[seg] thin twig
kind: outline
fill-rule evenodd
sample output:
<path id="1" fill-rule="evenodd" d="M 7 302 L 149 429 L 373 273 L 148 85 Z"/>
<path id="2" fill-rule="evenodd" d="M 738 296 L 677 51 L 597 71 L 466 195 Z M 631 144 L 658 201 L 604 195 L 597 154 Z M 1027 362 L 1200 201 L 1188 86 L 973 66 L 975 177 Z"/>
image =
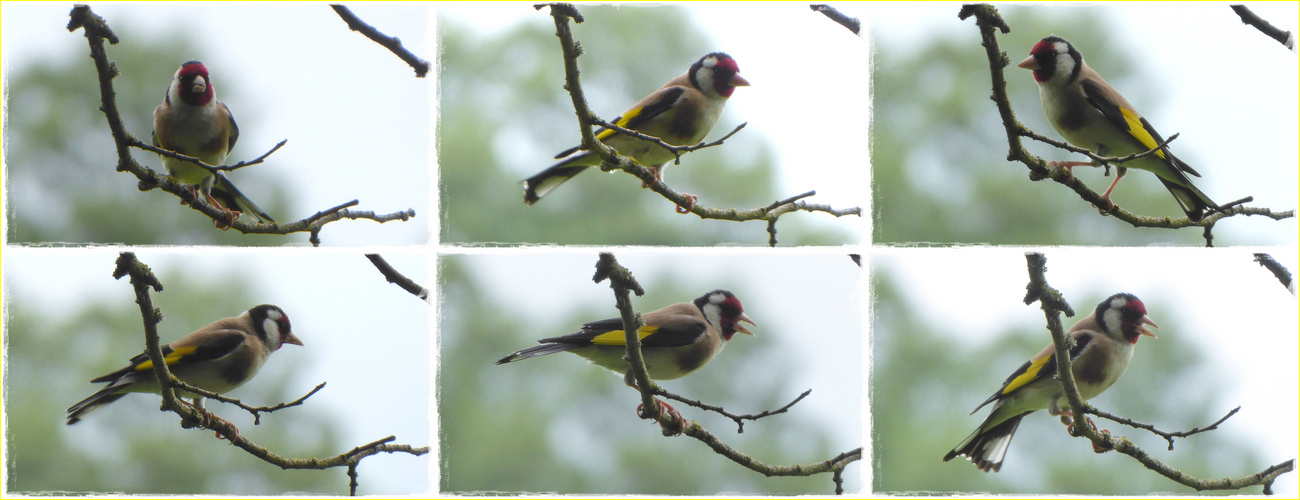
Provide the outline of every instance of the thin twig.
<path id="1" fill-rule="evenodd" d="M 1288 49 L 1294 51 L 1295 49 L 1295 41 L 1290 31 L 1286 31 L 1276 27 L 1256 14 L 1244 5 L 1230 5 L 1231 9 L 1239 16 L 1244 24 L 1251 26 L 1282 44 Z"/>
<path id="2" fill-rule="evenodd" d="M 733 420 L 738 426 L 738 433 L 743 433 L 744 420 L 757 420 L 762 418 L 787 412 L 793 406 L 811 394 L 812 389 L 806 390 L 789 403 L 775 410 L 768 410 L 755 414 L 743 414 L 739 415 L 729 412 L 722 407 L 708 404 L 702 401 L 686 398 L 661 389 L 654 392 L 655 395 L 662 396 L 688 405 L 715 412 Z"/>
<path id="3" fill-rule="evenodd" d="M 388 282 L 398 285 L 399 287 L 426 302 L 430 302 L 429 291 L 425 288 L 401 273 L 394 268 L 380 255 L 371 253 L 365 255 L 380 272 Z"/>
<path id="4" fill-rule="evenodd" d="M 324 388 L 326 383 L 322 382 L 305 395 L 291 402 L 281 403 L 271 406 L 250 406 L 237 399 L 224 396 L 220 394 L 190 385 L 178 379 L 173 379 L 170 385 L 175 388 L 207 398 L 226 403 L 235 405 L 251 413 L 254 418 L 254 425 L 260 425 L 260 413 L 271 413 L 283 409 L 302 405 L 306 400 Z"/>
<path id="5" fill-rule="evenodd" d="M 854 34 L 861 36 L 861 23 L 857 18 L 845 15 L 829 5 L 823 4 L 813 4 L 809 7 L 814 11 L 819 12 L 828 18 L 843 26 Z"/>
<path id="6" fill-rule="evenodd" d="M 1290 291 L 1293 295 L 1296 294 L 1296 288 L 1292 274 L 1286 267 L 1279 263 L 1270 255 L 1266 253 L 1254 253 L 1255 261 L 1268 270 L 1277 278 L 1280 283 Z"/>
<path id="7" fill-rule="evenodd" d="M 1208 426 L 1202 428 L 1198 427 L 1187 431 L 1171 432 L 1163 431 L 1158 429 L 1153 425 L 1140 422 L 1124 417 L 1115 415 L 1099 410 L 1094 410 L 1093 414 L 1116 422 L 1125 425 L 1146 430 L 1166 439 L 1168 443 L 1168 450 L 1173 452 L 1174 446 L 1174 438 L 1186 437 L 1197 434 L 1214 430 L 1221 424 L 1240 411 L 1241 407 L 1239 406 L 1229 412 L 1223 417 Z"/>
<path id="8" fill-rule="evenodd" d="M 373 41 L 388 49 L 413 68 L 417 77 L 422 78 L 426 76 L 430 68 L 430 63 L 416 56 L 404 47 L 399 38 L 387 36 L 359 18 L 347 7 L 340 4 L 331 4 L 332 9 L 344 20 L 352 31 L 357 31 Z"/>

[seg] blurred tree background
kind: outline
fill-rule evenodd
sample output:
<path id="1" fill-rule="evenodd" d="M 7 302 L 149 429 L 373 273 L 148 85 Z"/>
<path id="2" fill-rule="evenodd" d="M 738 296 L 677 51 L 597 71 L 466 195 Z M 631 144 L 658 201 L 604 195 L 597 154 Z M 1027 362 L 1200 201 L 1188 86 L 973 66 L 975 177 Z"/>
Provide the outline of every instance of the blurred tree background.
<path id="1" fill-rule="evenodd" d="M 873 36 L 873 111 L 872 115 L 873 241 L 884 244 L 915 242 L 1062 245 L 1137 245 L 1170 244 L 1204 246 L 1202 229 L 1164 230 L 1134 227 L 1101 215 L 1070 190 L 1051 181 L 1031 182 L 1023 164 L 1008 162 L 1005 131 L 991 96 L 989 65 L 974 19 L 959 21 L 955 5 L 950 13 L 936 7 L 933 15 L 946 21 L 943 31 L 923 28 L 907 42 L 900 36 Z M 1172 102 L 1161 87 L 1184 81 L 1186 74 L 1154 73 L 1149 64 L 1150 51 L 1132 49 L 1144 41 L 1125 38 L 1115 24 L 1124 6 L 1111 9 L 1065 5 L 1022 6 L 1002 5 L 999 10 L 1013 30 L 997 38 L 1012 64 L 1005 69 L 1010 102 L 1018 120 L 1041 135 L 1061 139 L 1044 117 L 1037 87 L 1029 71 L 1014 67 L 1037 41 L 1050 33 L 1064 36 L 1083 53 L 1086 61 L 1139 108 L 1166 137 L 1194 126 L 1175 121 L 1170 108 L 1197 109 L 1198 102 Z M 1282 200 L 1263 197 L 1273 175 L 1294 175 L 1294 145 L 1278 144 L 1276 160 L 1251 164 L 1207 164 L 1205 152 L 1230 147 L 1203 132 L 1226 132 L 1222 129 L 1191 132 L 1173 143 L 1173 151 L 1205 175 L 1194 182 L 1221 204 L 1252 193 L 1260 204 L 1278 211 L 1295 209 L 1294 194 Z M 1151 173 L 1133 170 L 1115 190 L 1115 201 L 1128 210 L 1148 216 L 1185 217 L 1170 194 Z M 1215 246 L 1295 242 L 1295 222 L 1237 216 L 1216 227 Z M 1221 33 L 1228 51 L 1272 53 L 1261 34 L 1235 29 L 1241 24 L 1225 5 L 1206 5 L 1220 13 L 1234 31 Z M 1102 169 L 1079 168 L 1074 171 L 1094 191 L 1103 192 L 1115 174 L 1103 178 Z M 1074 159 L 1070 153 L 1027 139 L 1026 148 L 1049 161 Z M 1188 50 L 1179 51 L 1179 42 L 1169 41 L 1165 57 L 1196 57 Z M 1220 114 L 1242 106 L 1226 95 L 1224 104 L 1208 111 Z M 873 29 L 890 29 L 888 16 L 874 16 Z M 1230 182 L 1247 182 L 1247 192 L 1236 192 Z M 1241 88 L 1223 92 L 1237 95 Z"/>
<path id="2" fill-rule="evenodd" d="M 554 154 L 578 143 L 578 132 L 570 97 L 563 89 L 563 61 L 548 10 L 533 12 L 531 5 L 513 5 L 536 16 L 536 22 L 519 23 L 498 32 L 484 33 L 452 17 L 439 16 L 440 62 L 439 156 L 442 242 L 496 242 L 669 245 L 766 244 L 768 236 L 764 222 L 707 221 L 674 213 L 672 204 L 623 173 L 604 175 L 592 167 L 531 207 L 523 205 L 521 180 L 551 165 Z M 683 7 L 605 6 L 582 6 L 585 22 L 571 25 L 585 52 L 579 60 L 583 88 L 593 112 L 609 121 L 705 54 L 719 49 Z M 778 192 L 776 169 L 815 168 L 807 165 L 775 165 L 772 138 L 763 136 L 762 125 L 753 123 L 723 145 L 684 155 L 680 165 L 667 164 L 664 179 L 676 189 L 699 195 L 701 205 L 718 208 L 754 209 L 798 192 Z M 856 243 L 858 236 L 851 229 L 862 224 L 860 217 L 833 218 L 821 213 L 797 213 L 778 224 L 781 245 Z M 706 141 L 720 138 L 744 120 L 731 105 Z M 732 99 L 747 99 L 744 87 Z"/>
<path id="3" fill-rule="evenodd" d="M 980 425 L 990 408 L 969 414 L 1020 365 L 1050 342 L 1038 303 L 1027 307 L 1018 302 L 1028 275 L 998 277 L 993 284 L 960 253 L 949 250 L 911 251 L 872 257 L 872 376 L 871 380 L 873 492 L 919 494 L 977 493 L 1045 495 L 1190 495 L 1259 494 L 1261 488 L 1200 493 L 1164 478 L 1127 456 L 1114 452 L 1094 454 L 1088 440 L 1070 437 L 1058 419 L 1042 411 L 1026 416 L 1013 440 L 1000 473 L 982 473 L 961 456 L 945 463 L 941 458 Z M 1276 409 L 1237 388 L 1270 379 L 1280 392 L 1294 391 L 1294 380 L 1266 376 L 1271 363 L 1294 355 L 1279 337 L 1294 329 L 1294 301 L 1266 271 L 1259 271 L 1258 284 L 1241 290 L 1242 300 L 1227 304 L 1219 298 L 1204 299 L 1228 310 L 1208 322 L 1181 308 L 1197 308 L 1195 297 L 1209 297 L 1191 290 L 1179 296 L 1185 282 L 1161 283 L 1157 278 L 1174 266 L 1164 266 L 1149 275 L 1118 274 L 1110 278 L 1086 277 L 1087 285 L 1079 282 L 1075 272 L 1086 274 L 1091 257 L 1048 250 L 1048 283 L 1060 288 L 1077 313 L 1074 318 L 1061 317 L 1066 329 L 1091 311 L 1100 299 L 1119 291 L 1137 292 L 1158 324 L 1158 339 L 1142 338 L 1127 373 L 1110 390 L 1092 401 L 1098 408 L 1173 432 L 1208 426 L 1237 405 L 1243 410 L 1215 431 L 1176 440 L 1173 451 L 1162 437 L 1096 417 L 1097 427 L 1129 439 L 1157 459 L 1191 476 L 1207 479 L 1247 476 L 1296 455 L 1278 456 L 1288 446 L 1266 446 L 1261 439 L 1285 443 L 1295 416 L 1270 414 L 1288 407 L 1280 400 Z M 1253 345 L 1279 341 L 1279 353 L 1263 361 L 1251 346 L 1232 349 L 1254 366 L 1242 370 L 1224 346 L 1243 340 Z M 1261 329 L 1241 325 L 1229 314 L 1257 315 L 1272 326 Z M 1020 252 L 994 250 L 995 255 L 1015 267 Z M 1295 477 L 1288 473 L 1275 486 L 1285 491 L 1294 487 Z M 1242 270 L 1251 266 L 1248 252 L 1239 252 Z M 921 267 L 940 280 L 917 280 Z M 1258 309 L 1238 310 L 1237 302 L 1256 304 Z M 949 280 L 966 283 L 954 291 Z M 1205 273 L 1187 281 L 1211 279 Z M 1288 367 L 1277 369 L 1279 375 L 1294 371 Z M 970 295 L 978 287 L 983 295 Z"/>
<path id="4" fill-rule="evenodd" d="M 692 437 L 665 438 L 656 424 L 636 417 L 637 393 L 623 384 L 621 376 L 565 353 L 501 365 L 495 361 L 544 337 L 570 333 L 585 322 L 616 316 L 608 284 L 589 281 L 597 255 L 551 254 L 544 256 L 443 255 L 440 259 L 440 356 L 438 394 L 440 421 L 441 492 L 453 494 L 492 494 L 701 495 L 732 494 L 829 495 L 835 490 L 830 474 L 799 478 L 765 477 L 719 455 Z M 668 391 L 723 407 L 734 413 L 754 413 L 783 406 L 809 388 L 813 393 L 786 413 L 747 422 L 741 435 L 730 419 L 678 403 L 672 405 L 738 450 L 766 463 L 783 465 L 816 463 L 861 446 L 862 349 L 859 268 L 844 255 L 691 257 L 619 255 L 620 263 L 631 269 L 648 294 L 632 299 L 640 313 L 691 299 L 717 288 L 728 288 L 741 299 L 746 311 L 760 326 L 753 337 L 738 334 L 720 355 L 699 371 L 681 379 L 660 382 Z M 845 491 L 862 491 L 862 460 L 845 470 Z"/>
<path id="5" fill-rule="evenodd" d="M 323 471 L 283 471 L 213 437 L 212 431 L 180 429 L 176 414 L 158 412 L 159 398 L 146 394 L 130 395 L 73 426 L 65 425 L 64 410 L 102 385 L 87 383 L 93 377 L 116 370 L 143 349 L 142 319 L 129 284 L 123 279 L 116 298 L 76 304 L 52 304 L 36 298 L 29 289 L 9 283 L 6 331 L 5 417 L 8 434 L 7 490 L 25 494 L 84 492 L 177 495 L 213 494 L 265 496 L 298 492 L 309 495 L 337 494 L 346 490 L 347 478 L 340 468 Z M 154 294 L 154 303 L 166 316 L 158 328 L 165 343 L 212 322 L 215 304 L 259 304 L 257 297 L 265 297 L 248 276 L 226 275 L 217 283 L 182 268 L 155 267 L 167 290 L 186 291 Z M 285 457 L 330 456 L 343 447 L 338 423 L 324 412 L 286 410 L 262 416 L 261 425 L 254 426 L 251 415 L 224 403 L 209 402 L 206 407 L 234 423 L 245 437 Z M 304 358 L 280 355 L 258 377 L 231 395 L 251 404 L 272 404 L 300 397 L 299 384 L 286 383 Z M 112 259 L 107 257 L 103 280 L 110 281 Z M 49 271 L 27 266 L 25 270 L 33 273 Z M 315 340 L 304 334 L 307 346 Z"/>

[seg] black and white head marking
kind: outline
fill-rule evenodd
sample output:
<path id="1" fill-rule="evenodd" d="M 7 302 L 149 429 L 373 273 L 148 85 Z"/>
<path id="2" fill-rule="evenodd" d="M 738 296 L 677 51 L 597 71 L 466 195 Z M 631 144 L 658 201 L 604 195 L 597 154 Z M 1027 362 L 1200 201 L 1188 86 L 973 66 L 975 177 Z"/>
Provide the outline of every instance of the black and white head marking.
<path id="1" fill-rule="evenodd" d="M 249 311 L 257 334 L 264 343 L 269 351 L 276 351 L 291 333 L 291 327 L 289 319 L 282 309 L 276 306 L 263 304 L 255 307 Z"/>
<path id="2" fill-rule="evenodd" d="M 752 323 L 744 313 L 739 299 L 729 291 L 719 289 L 699 298 L 694 301 L 695 305 L 699 308 L 708 323 L 718 330 L 723 340 L 729 340 L 738 331 L 747 331 L 738 323 L 743 320 Z"/>
<path id="3" fill-rule="evenodd" d="M 689 80 L 693 86 L 710 97 L 730 97 L 735 89 L 733 81 L 739 71 L 736 61 L 724 52 L 714 52 L 703 57 L 691 66 L 689 73 Z"/>
<path id="4" fill-rule="evenodd" d="M 1036 81 L 1041 83 L 1054 82 L 1065 84 L 1076 81 L 1083 67 L 1083 59 L 1081 55 L 1069 42 L 1058 36 L 1045 37 L 1032 48 L 1031 54 L 1036 60 L 1038 68 L 1034 70 L 1034 76 Z"/>
<path id="5" fill-rule="evenodd" d="M 1146 309 L 1144 303 L 1134 295 L 1126 293 L 1119 293 L 1112 296 L 1100 304 L 1095 313 L 1098 321 L 1108 334 L 1122 336 L 1130 342 L 1135 343 L 1139 335 L 1151 333 L 1145 332 L 1143 324 L 1154 324 L 1146 315 Z"/>

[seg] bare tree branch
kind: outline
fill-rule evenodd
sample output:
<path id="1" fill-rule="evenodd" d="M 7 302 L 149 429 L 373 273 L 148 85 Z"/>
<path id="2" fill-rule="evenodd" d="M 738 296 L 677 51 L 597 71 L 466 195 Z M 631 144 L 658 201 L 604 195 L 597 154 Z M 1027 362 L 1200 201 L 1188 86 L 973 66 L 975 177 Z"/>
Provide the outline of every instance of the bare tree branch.
<path id="1" fill-rule="evenodd" d="M 417 77 L 422 78 L 426 76 L 430 68 L 430 63 L 416 56 L 405 48 L 397 37 L 389 37 L 363 21 L 350 11 L 349 7 L 339 4 L 331 4 L 332 9 L 344 20 L 352 31 L 356 31 L 391 51 L 414 69 Z"/>
<path id="2" fill-rule="evenodd" d="M 678 422 L 674 416 L 661 412 L 653 396 L 664 395 L 689 404 L 699 403 L 675 396 L 669 396 L 650 379 L 641 351 L 640 339 L 636 332 L 643 323 L 631 305 L 629 293 L 634 291 L 639 295 L 643 295 L 644 291 L 630 271 L 620 265 L 612 253 L 601 253 L 592 279 L 597 283 L 609 279 L 623 323 L 631 371 L 641 394 L 641 418 L 657 420 L 664 429 L 664 436 L 678 435 L 674 430 L 680 426 L 683 434 L 703 442 L 719 454 L 747 468 L 768 476 L 809 476 L 831 471 L 837 494 L 843 494 L 842 472 L 845 467 L 862 458 L 862 448 L 855 449 L 828 460 L 812 464 L 783 466 L 766 464 L 727 445 L 695 421 Z M 807 396 L 806 392 L 798 398 L 783 408 L 754 416 L 750 420 L 785 412 L 790 407 Z M 700 403 L 699 407 L 730 415 L 720 408 Z M 743 420 L 750 416 L 737 416 Z"/>
<path id="3" fill-rule="evenodd" d="M 1096 162 L 1113 163 L 1125 158 L 1110 158 L 1088 153 L 1079 148 L 1035 134 L 1016 119 L 1007 94 L 1007 83 L 1003 71 L 1011 62 L 1007 54 L 999 48 L 996 31 L 1009 34 L 1010 28 L 991 4 L 969 4 L 962 7 L 958 15 L 963 20 L 973 16 L 980 30 L 989 65 L 992 82 L 992 99 L 996 105 L 1005 128 L 1009 149 L 1007 160 L 1021 163 L 1029 169 L 1031 182 L 1050 179 L 1071 189 L 1082 199 L 1097 207 L 1109 206 L 1099 193 L 1091 190 L 1065 168 L 1054 166 L 1027 151 L 1021 141 L 1021 137 L 1027 137 L 1071 151 L 1087 155 Z M 1207 246 L 1212 246 L 1211 228 L 1220 220 L 1237 215 L 1261 215 L 1277 220 L 1296 217 L 1295 210 L 1275 212 L 1267 208 L 1237 206 L 1245 200 L 1226 205 L 1195 223 L 1188 218 L 1150 217 L 1135 214 L 1115 205 L 1105 214 L 1136 227 L 1176 229 L 1188 227 L 1204 227 Z"/>
<path id="4" fill-rule="evenodd" d="M 1278 281 L 1294 295 L 1296 294 L 1296 285 L 1293 279 L 1292 273 L 1284 266 L 1279 263 L 1270 255 L 1266 253 L 1254 253 L 1255 261 L 1275 275 Z"/>
<path id="5" fill-rule="evenodd" d="M 653 394 L 709 411 L 712 411 L 731 419 L 738 425 L 738 433 L 743 433 L 744 420 L 755 420 L 787 412 L 793 406 L 811 394 L 812 389 L 806 390 L 789 403 L 775 410 L 768 410 L 755 414 L 743 414 L 739 415 L 729 412 L 722 407 L 708 404 L 701 401 L 687 398 L 660 389 Z"/>
<path id="6" fill-rule="evenodd" d="M 1206 427 L 1202 428 L 1198 427 L 1187 431 L 1173 432 L 1169 432 L 1158 429 L 1153 425 L 1140 422 L 1124 417 L 1114 415 L 1097 409 L 1094 414 L 1102 418 L 1108 419 L 1124 425 L 1146 430 L 1166 439 L 1169 444 L 1168 450 L 1172 451 L 1174 448 L 1174 438 L 1185 437 L 1209 431 L 1216 430 L 1218 426 L 1240 411 L 1241 407 L 1239 406 L 1229 412 L 1223 417 Z"/>
<path id="7" fill-rule="evenodd" d="M 823 15 L 841 25 L 856 35 L 861 36 L 861 23 L 857 18 L 845 15 L 833 7 L 826 4 L 810 4 L 811 10 L 822 13 Z"/>
<path id="8" fill-rule="evenodd" d="M 70 12 L 69 31 L 83 29 L 98 76 L 101 98 L 100 110 L 104 113 L 116 146 L 118 162 L 115 170 L 129 172 L 137 177 L 139 190 L 146 191 L 157 188 L 177 196 L 193 209 L 224 225 L 229 219 L 229 213 L 208 203 L 201 195 L 197 197 L 187 186 L 176 182 L 169 176 L 139 164 L 130 156 L 130 148 L 134 147 L 171 157 L 194 162 L 212 171 L 231 170 L 258 163 L 278 149 L 278 145 L 269 152 L 250 162 L 241 162 L 231 166 L 218 166 L 206 165 L 194 158 L 153 147 L 135 138 L 125 130 L 116 103 L 112 80 L 120 73 L 114 62 L 109 61 L 104 45 L 105 39 L 116 45 L 118 39 L 102 18 L 92 12 L 88 6 L 78 5 Z M 337 209 L 326 216 L 311 218 L 289 223 L 261 223 L 238 219 L 223 229 L 232 228 L 246 234 L 289 234 L 297 232 L 310 232 L 312 245 L 319 245 L 319 232 L 326 224 L 342 219 L 366 219 L 381 223 L 396 220 L 406 221 L 415 216 L 413 208 L 381 216 L 369 211 L 352 211 Z"/>
<path id="9" fill-rule="evenodd" d="M 319 384 L 307 394 L 291 402 L 278 404 L 271 406 L 253 406 L 245 404 L 241 400 L 228 397 L 190 385 L 178 379 L 174 379 L 169 383 L 173 388 L 185 391 L 218 401 L 235 405 L 249 412 L 254 418 L 254 425 L 260 425 L 260 413 L 270 413 L 283 409 L 302 405 L 309 398 L 324 388 L 326 384 L 325 381 Z"/>
<path id="10" fill-rule="evenodd" d="M 602 160 L 601 171 L 621 170 L 640 179 L 645 187 L 673 202 L 680 209 L 704 219 L 736 221 L 764 220 L 768 222 L 769 246 L 776 246 L 775 222 L 782 215 L 795 211 L 822 212 L 838 217 L 849 215 L 862 216 L 861 207 L 834 209 L 828 205 L 794 202 L 777 207 L 746 210 L 709 208 L 699 204 L 693 195 L 676 191 L 668 186 L 649 169 L 596 140 L 592 126 L 597 125 L 625 132 L 632 132 L 599 119 L 590 110 L 581 87 L 577 59 L 582 53 L 581 47 L 574 39 L 569 23 L 570 18 L 580 24 L 584 19 L 573 5 L 560 3 L 534 5 L 537 10 L 549 6 L 560 42 L 564 60 L 565 74 L 565 88 L 569 93 L 577 115 L 582 142 L 580 148 L 596 155 Z M 739 131 L 740 127 L 717 141 L 691 146 L 670 146 L 675 155 L 717 145 L 721 143 Z M 659 144 L 666 144 L 659 139 L 637 133 L 633 136 Z"/>
<path id="11" fill-rule="evenodd" d="M 431 448 L 389 443 L 397 440 L 393 435 L 332 457 L 295 459 L 280 456 L 242 437 L 233 424 L 205 410 L 200 410 L 182 401 L 175 392 L 174 387 L 183 387 L 187 390 L 197 389 L 180 382 L 171 373 L 164 359 L 156 328 L 162 317 L 161 311 L 152 305 L 149 290 L 162 291 L 162 285 L 149 268 L 138 260 L 132 252 L 122 252 L 116 262 L 113 275 L 117 280 L 129 275 L 143 319 L 147 353 L 158 381 L 170 381 L 159 385 L 163 410 L 174 412 L 182 418 L 182 426 L 186 428 L 200 427 L 216 431 L 233 445 L 266 462 L 284 469 L 325 469 L 344 466 L 348 467 L 351 495 L 356 496 L 355 466 L 361 459 L 380 453 L 406 453 L 417 456 L 427 454 Z M 213 399 L 235 403 L 248 411 L 266 412 L 299 404 L 321 388 L 322 384 L 310 393 L 296 401 L 268 408 L 247 406 L 219 395 Z M 200 390 L 207 396 L 210 392 Z"/>
<path id="12" fill-rule="evenodd" d="M 1288 49 L 1294 51 L 1295 49 L 1295 41 L 1290 31 L 1285 31 L 1279 28 L 1275 27 L 1270 23 L 1260 17 L 1244 5 L 1230 5 L 1231 9 L 1239 16 L 1244 24 L 1254 27 L 1259 31 L 1282 44 Z"/>
<path id="13" fill-rule="evenodd" d="M 399 287 L 426 302 L 430 302 L 429 291 L 411 279 L 402 274 L 394 268 L 384 259 L 380 255 L 371 253 L 365 255 L 381 273 L 388 282 L 398 285 Z"/>
<path id="14" fill-rule="evenodd" d="M 1085 437 L 1093 443 L 1094 449 L 1101 453 L 1112 449 L 1135 459 L 1145 467 L 1183 485 L 1199 491 L 1241 489 L 1262 484 L 1264 494 L 1271 494 L 1271 484 L 1275 478 L 1294 469 L 1295 465 L 1294 459 L 1270 467 L 1258 473 L 1246 477 L 1212 480 L 1195 478 L 1159 461 L 1124 437 L 1113 436 L 1107 431 L 1099 431 L 1087 423 L 1087 414 L 1103 416 L 1102 412 L 1082 401 L 1074 379 L 1069 351 L 1071 339 L 1067 337 L 1061 323 L 1059 313 L 1066 309 L 1059 308 L 1065 301 L 1044 300 L 1040 298 L 1059 296 L 1059 292 L 1051 288 L 1045 279 L 1046 259 L 1042 254 L 1031 252 L 1026 254 L 1027 267 L 1030 278 L 1030 290 L 1027 297 L 1038 297 L 1053 341 L 1057 369 L 1056 378 L 1061 382 L 1075 422 L 1072 435 Z M 1187 436 L 1213 429 L 1234 414 L 1235 410 L 1207 428 L 1177 433 L 1156 432 L 1154 427 L 1147 424 L 1136 425 L 1133 421 L 1108 414 L 1103 415 L 1118 422 L 1149 430 L 1167 438 L 1172 449 L 1172 437 Z"/>

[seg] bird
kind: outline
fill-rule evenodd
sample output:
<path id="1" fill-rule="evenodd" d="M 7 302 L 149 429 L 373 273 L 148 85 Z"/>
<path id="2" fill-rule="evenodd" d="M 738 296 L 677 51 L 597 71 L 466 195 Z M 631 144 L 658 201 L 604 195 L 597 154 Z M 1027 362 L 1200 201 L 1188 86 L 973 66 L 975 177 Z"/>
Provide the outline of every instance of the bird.
<path id="1" fill-rule="evenodd" d="M 162 347 L 165 362 L 173 375 L 185 383 L 211 392 L 223 394 L 239 387 L 255 376 L 271 354 L 285 344 L 303 346 L 302 341 L 292 332 L 289 318 L 281 308 L 274 305 L 263 304 L 255 306 L 238 316 L 219 320 Z M 109 384 L 66 410 L 67 425 L 75 424 L 90 414 L 133 392 L 159 393 L 160 389 L 149 357 L 144 352 L 130 359 L 128 366 L 108 374 L 94 378 L 91 382 Z M 178 395 L 193 398 L 195 408 L 206 414 L 202 397 L 181 390 Z"/>
<path id="2" fill-rule="evenodd" d="M 758 326 L 744 312 L 740 300 L 730 291 L 718 289 L 701 296 L 690 302 L 676 303 L 642 315 L 645 324 L 638 331 L 648 375 L 654 380 L 671 380 L 683 377 L 700 369 L 717 355 L 737 332 L 753 336 L 743 323 Z M 575 334 L 539 339 L 540 345 L 516 351 L 496 361 L 496 365 L 562 352 L 571 352 L 599 366 L 624 375 L 624 382 L 635 389 L 636 385 L 630 363 L 626 359 L 626 338 L 621 317 L 585 323 Z M 686 425 L 676 410 L 659 400 L 660 409 L 676 416 L 682 427 Z"/>
<path id="3" fill-rule="evenodd" d="M 1028 58 L 1018 64 L 1019 68 L 1031 70 L 1040 90 L 1040 100 L 1049 122 L 1068 143 L 1091 151 L 1099 156 L 1122 157 L 1152 150 L 1165 141 L 1150 123 L 1117 91 L 1086 63 L 1078 50 L 1066 40 L 1057 36 L 1047 36 L 1034 45 Z M 1208 212 L 1221 208 L 1193 184 L 1188 175 L 1200 177 L 1199 173 L 1174 155 L 1167 145 L 1151 155 L 1119 164 L 1116 177 L 1102 197 L 1109 205 L 1103 213 L 1115 205 L 1110 199 L 1111 192 L 1130 167 L 1153 172 L 1171 193 L 1191 221 L 1200 221 Z M 1099 164 L 1087 162 L 1053 162 L 1066 168 Z"/>
<path id="4" fill-rule="evenodd" d="M 724 52 L 714 52 L 704 56 L 690 66 L 687 72 L 670 80 L 657 90 L 634 105 L 613 122 L 617 126 L 659 139 L 673 146 L 689 146 L 698 144 L 714 127 L 721 115 L 726 103 L 737 87 L 751 85 L 739 73 L 738 63 Z M 590 167 L 600 165 L 601 161 L 598 156 L 577 146 L 555 155 L 559 162 L 524 181 L 525 191 L 524 202 L 531 206 L 561 184 Z M 622 155 L 630 157 L 651 170 L 657 179 L 662 180 L 662 170 L 666 163 L 676 158 L 672 152 L 656 144 L 619 133 L 612 129 L 600 129 L 595 137 Z M 678 212 L 687 213 L 691 207 L 678 207 Z"/>
<path id="5" fill-rule="evenodd" d="M 154 146 L 177 153 L 198 158 L 205 163 L 215 166 L 223 164 L 239 138 L 239 129 L 227 105 L 218 99 L 207 68 L 201 61 L 192 60 L 182 64 L 175 74 L 165 94 L 163 102 L 154 109 L 152 140 Z M 251 213 L 258 221 L 263 223 L 275 221 L 233 185 L 224 172 L 214 172 L 191 162 L 160 155 L 163 164 L 172 178 L 179 183 L 190 185 L 196 199 L 201 193 L 216 207 L 226 212 L 230 218 L 227 228 L 241 212 Z"/>
<path id="6" fill-rule="evenodd" d="M 979 470 L 996 472 L 1000 470 L 1011 440 L 1022 418 L 1040 409 L 1047 409 L 1052 416 L 1073 417 L 1061 383 L 1056 377 L 1055 345 L 1049 345 L 1007 377 L 1000 389 L 978 406 L 971 414 L 992 403 L 993 407 L 989 415 L 974 432 L 944 456 L 944 463 L 958 456 L 967 457 Z M 1070 350 L 1071 370 L 1082 399 L 1086 401 L 1099 395 L 1113 385 L 1129 366 L 1139 335 L 1157 337 L 1144 326 L 1159 327 L 1147 315 L 1145 305 L 1136 296 L 1126 293 L 1117 293 L 1102 301 L 1091 314 L 1074 324 L 1067 333 L 1073 338 L 1074 345 Z"/>

